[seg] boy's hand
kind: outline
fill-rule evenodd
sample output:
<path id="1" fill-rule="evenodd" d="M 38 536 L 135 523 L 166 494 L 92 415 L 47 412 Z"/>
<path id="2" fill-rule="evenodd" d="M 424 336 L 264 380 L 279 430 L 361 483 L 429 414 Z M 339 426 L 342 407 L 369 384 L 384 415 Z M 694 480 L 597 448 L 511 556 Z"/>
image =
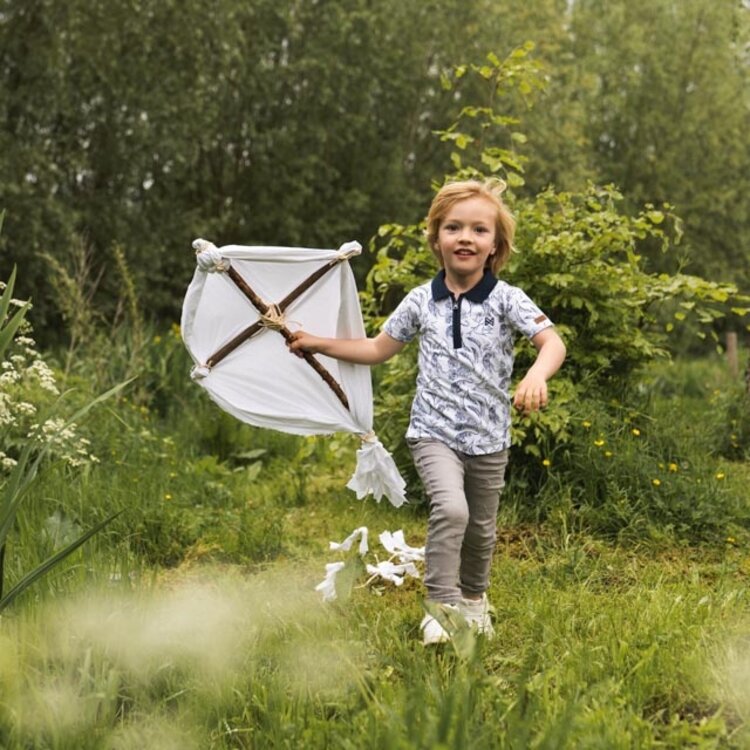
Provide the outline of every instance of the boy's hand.
<path id="1" fill-rule="evenodd" d="M 320 338 L 312 335 L 303 331 L 297 331 L 292 333 L 292 339 L 288 344 L 290 351 L 298 357 L 302 357 L 304 352 L 317 353 L 320 349 Z"/>
<path id="2" fill-rule="evenodd" d="M 544 378 L 529 371 L 517 386 L 514 397 L 513 402 L 514 407 L 526 415 L 539 410 L 547 406 L 548 399 L 547 384 Z"/>

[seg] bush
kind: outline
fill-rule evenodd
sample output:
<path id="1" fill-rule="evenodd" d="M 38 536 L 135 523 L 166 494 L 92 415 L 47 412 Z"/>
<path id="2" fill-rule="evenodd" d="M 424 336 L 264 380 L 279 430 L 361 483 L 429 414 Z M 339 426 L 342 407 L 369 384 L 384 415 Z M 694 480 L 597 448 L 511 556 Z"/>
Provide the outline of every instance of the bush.
<path id="1" fill-rule="evenodd" d="M 648 269 L 643 248 L 656 246 L 669 255 L 679 239 L 679 223 L 668 207 L 645 206 L 635 216 L 622 212 L 623 196 L 612 186 L 591 185 L 579 194 L 547 190 L 529 198 L 508 192 L 507 201 L 518 219 L 517 251 L 503 274 L 508 282 L 525 290 L 551 317 L 569 349 L 563 370 L 550 384 L 550 408 L 514 423 L 513 475 L 517 487 L 536 494 L 549 478 L 544 459 L 556 455 L 556 470 L 570 482 L 572 501 L 579 507 L 598 508 L 609 502 L 634 504 L 633 511 L 619 511 L 627 518 L 648 508 L 643 518 L 697 534 L 715 494 L 704 485 L 705 502 L 693 507 L 688 492 L 693 480 L 659 475 L 657 469 L 676 460 L 672 450 L 659 442 L 650 445 L 650 461 L 626 442 L 630 438 L 617 427 L 607 407 L 613 393 L 625 399 L 640 368 L 658 358 L 668 358 L 669 335 L 681 324 L 709 326 L 729 312 L 729 301 L 741 299 L 733 285 L 716 283 L 683 274 L 653 274 Z M 522 93 L 536 86 L 538 70 L 525 60 L 528 49 L 518 50 L 503 62 L 490 55 L 488 66 L 462 66 L 447 86 L 457 86 L 462 77 L 473 75 L 486 83 L 487 106 L 466 106 L 455 123 L 441 135 L 457 147 L 451 158 L 457 171 L 447 179 L 502 175 L 513 188 L 522 186 L 523 162 L 512 151 L 497 144 L 525 141 L 515 128 L 518 123 L 495 112 L 491 104 L 515 85 Z M 425 244 L 423 225 L 383 225 L 372 247 L 377 256 L 362 297 L 374 331 L 408 290 L 426 280 L 437 271 L 432 254 Z M 385 364 L 378 373 L 376 415 L 378 430 L 393 449 L 400 468 L 411 464 L 403 437 L 413 396 L 417 364 L 414 346 Z M 591 418 L 581 411 L 583 404 L 607 423 L 600 426 L 609 441 L 616 441 L 621 456 L 613 463 L 577 435 L 583 420 Z M 522 340 L 517 348 L 516 373 L 525 373 L 536 355 L 530 343 Z"/>

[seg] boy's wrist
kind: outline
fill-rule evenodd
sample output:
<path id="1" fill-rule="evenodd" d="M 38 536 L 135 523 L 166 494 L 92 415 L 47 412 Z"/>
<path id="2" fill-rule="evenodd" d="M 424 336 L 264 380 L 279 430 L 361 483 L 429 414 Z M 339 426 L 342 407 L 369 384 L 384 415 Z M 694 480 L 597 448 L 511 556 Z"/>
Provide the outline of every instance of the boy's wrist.
<path id="1" fill-rule="evenodd" d="M 536 377 L 540 378 L 546 382 L 549 379 L 550 375 L 546 374 L 543 368 L 535 364 L 530 367 L 526 374 L 525 378 L 531 377 L 536 378 Z"/>

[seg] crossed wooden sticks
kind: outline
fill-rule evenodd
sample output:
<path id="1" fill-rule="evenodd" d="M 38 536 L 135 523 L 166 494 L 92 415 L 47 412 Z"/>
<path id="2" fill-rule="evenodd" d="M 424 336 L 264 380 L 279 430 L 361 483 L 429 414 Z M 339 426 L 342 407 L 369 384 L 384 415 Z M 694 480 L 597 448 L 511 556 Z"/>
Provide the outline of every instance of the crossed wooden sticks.
<path id="1" fill-rule="evenodd" d="M 331 260 L 304 280 L 276 305 L 266 303 L 231 265 L 225 271 L 231 280 L 261 314 L 261 319 L 249 326 L 224 345 L 208 358 L 205 364 L 211 369 L 229 354 L 264 328 L 272 328 L 280 333 L 289 344 L 293 339 L 293 335 L 284 323 L 282 315 L 289 306 L 294 301 L 329 271 L 341 262 L 346 260 L 348 256 L 343 255 Z M 331 389 L 345 408 L 349 410 L 348 400 L 341 387 L 328 371 L 310 352 L 302 351 L 301 354 L 305 361 L 312 367 Z"/>

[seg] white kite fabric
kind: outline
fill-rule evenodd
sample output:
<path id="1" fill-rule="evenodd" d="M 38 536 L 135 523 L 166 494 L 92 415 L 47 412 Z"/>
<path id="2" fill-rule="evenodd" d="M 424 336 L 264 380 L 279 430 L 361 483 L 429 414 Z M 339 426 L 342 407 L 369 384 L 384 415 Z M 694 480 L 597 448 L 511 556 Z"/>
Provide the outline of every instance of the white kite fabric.
<path id="1" fill-rule="evenodd" d="M 323 337 L 358 338 L 365 336 L 355 281 L 346 259 L 362 251 L 359 243 L 349 242 L 334 250 L 264 246 L 227 245 L 220 248 L 201 238 L 193 243 L 198 263 L 183 304 L 181 330 L 184 342 L 195 364 L 190 375 L 220 407 L 245 423 L 300 435 L 330 434 L 341 430 L 361 435 L 362 445 L 358 451 L 356 469 L 347 486 L 361 499 L 370 493 L 379 501 L 384 494 L 397 507 L 405 502 L 405 484 L 390 454 L 373 433 L 372 392 L 369 367 L 342 362 L 319 354 L 304 359 L 289 352 L 285 338 L 289 331 L 302 329 Z M 286 304 L 281 304 L 294 290 L 326 265 L 330 267 L 308 288 Z M 259 298 L 266 312 L 261 312 L 247 294 Z M 251 328 L 246 341 L 241 338 Z"/>

